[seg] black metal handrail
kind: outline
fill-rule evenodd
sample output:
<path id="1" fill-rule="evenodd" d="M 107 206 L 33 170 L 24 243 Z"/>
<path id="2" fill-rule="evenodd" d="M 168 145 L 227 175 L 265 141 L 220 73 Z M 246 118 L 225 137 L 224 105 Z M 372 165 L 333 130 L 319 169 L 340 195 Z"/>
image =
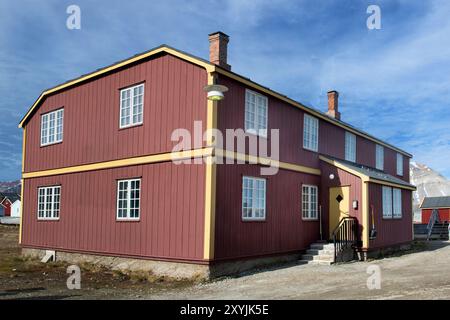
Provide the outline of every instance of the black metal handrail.
<path id="1" fill-rule="evenodd" d="M 346 217 L 341 219 L 338 225 L 334 230 L 332 234 L 332 238 L 334 245 L 334 261 L 337 262 L 338 253 L 350 247 L 355 248 L 358 243 L 358 220 L 354 217 Z"/>

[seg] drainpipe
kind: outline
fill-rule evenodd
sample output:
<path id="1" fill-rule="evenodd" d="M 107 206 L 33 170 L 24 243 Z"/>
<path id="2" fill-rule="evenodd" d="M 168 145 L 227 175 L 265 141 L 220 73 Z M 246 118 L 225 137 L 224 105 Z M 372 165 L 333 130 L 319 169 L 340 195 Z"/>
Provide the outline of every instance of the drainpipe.
<path id="1" fill-rule="evenodd" d="M 322 229 L 322 207 L 323 206 L 319 205 L 319 219 L 320 235 L 320 240 L 323 240 Z"/>

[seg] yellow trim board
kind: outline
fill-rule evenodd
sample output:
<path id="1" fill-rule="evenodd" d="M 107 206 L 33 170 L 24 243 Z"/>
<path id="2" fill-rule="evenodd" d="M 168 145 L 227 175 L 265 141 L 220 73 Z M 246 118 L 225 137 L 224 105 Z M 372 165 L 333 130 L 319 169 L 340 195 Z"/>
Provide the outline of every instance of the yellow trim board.
<path id="1" fill-rule="evenodd" d="M 56 175 L 82 172 L 114 168 L 128 166 L 145 164 L 168 161 L 210 156 L 213 152 L 213 148 L 205 148 L 199 149 L 159 154 L 123 159 L 96 163 L 76 166 L 63 168 L 53 169 L 33 172 L 23 173 L 22 178 L 25 179 L 50 176 Z"/>
<path id="2" fill-rule="evenodd" d="M 34 110 L 39 104 L 42 99 L 46 96 L 50 94 L 69 87 L 80 83 L 93 78 L 115 70 L 128 65 L 149 57 L 159 53 L 163 52 L 167 53 L 184 60 L 195 64 L 204 68 L 209 72 L 215 71 L 215 66 L 212 64 L 179 51 L 174 49 L 167 46 L 162 46 L 155 49 L 120 62 L 73 80 L 67 82 L 55 87 L 42 92 L 34 104 L 33 104 L 19 124 L 19 128 L 22 128 L 29 117 Z"/>
<path id="3" fill-rule="evenodd" d="M 279 168 L 298 172 L 311 174 L 316 175 L 320 175 L 321 173 L 320 169 L 313 168 L 295 164 L 277 161 L 269 158 L 263 157 L 259 157 L 255 156 L 222 149 L 215 149 L 215 155 L 219 157 L 224 157 L 230 159 L 248 162 L 252 164 L 259 164 L 267 166 L 278 166 Z"/>
<path id="4" fill-rule="evenodd" d="M 360 131 L 326 116 L 319 112 L 305 106 L 300 103 L 274 91 L 258 84 L 250 80 L 231 72 L 221 68 L 216 68 L 216 72 L 246 85 L 252 88 L 260 91 L 272 96 L 298 108 L 323 120 L 333 124 L 357 135 L 363 137 L 376 143 L 398 152 L 412 159 L 412 155 L 394 146 L 388 144 L 382 141 L 363 133 Z"/>
<path id="5" fill-rule="evenodd" d="M 204 215 L 205 213 L 204 224 L 204 251 L 203 258 L 206 260 L 210 260 L 214 259 L 215 233 L 215 217 L 216 195 L 216 165 L 213 159 L 213 152 L 206 160 L 205 187 L 205 208 Z M 217 128 L 217 109 L 218 105 L 217 101 L 207 100 L 207 123 L 206 127 L 207 131 L 207 140 L 206 142 L 208 147 L 214 147 L 214 138 L 212 130 L 213 129 Z M 216 76 L 213 72 L 208 72 L 207 84 L 211 85 L 215 84 Z"/>
<path id="6" fill-rule="evenodd" d="M 362 181 L 362 227 L 363 225 L 362 239 L 363 245 L 362 243 L 362 248 L 369 248 L 369 237 L 370 219 L 369 214 L 370 216 L 369 199 L 369 183 L 366 181 Z"/>
<path id="7" fill-rule="evenodd" d="M 23 213 L 24 215 L 23 208 L 24 201 L 23 197 L 24 191 L 23 193 L 24 187 L 24 179 L 21 179 L 21 199 L 20 210 L 19 229 L 19 244 L 21 244 L 22 240 L 22 233 Z M 24 172 L 25 168 L 25 159 L 26 139 L 26 128 L 23 128 L 22 154 L 22 172 Z"/>

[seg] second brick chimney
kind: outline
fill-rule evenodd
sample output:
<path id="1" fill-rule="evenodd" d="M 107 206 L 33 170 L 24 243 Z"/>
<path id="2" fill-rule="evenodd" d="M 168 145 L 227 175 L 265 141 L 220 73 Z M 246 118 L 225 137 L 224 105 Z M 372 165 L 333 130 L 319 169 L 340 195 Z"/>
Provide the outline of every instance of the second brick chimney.
<path id="1" fill-rule="evenodd" d="M 338 120 L 340 120 L 341 116 L 340 112 L 338 110 L 338 100 L 339 94 L 337 91 L 333 90 L 328 92 L 328 108 L 327 115 L 328 115 Z"/>
<path id="2" fill-rule="evenodd" d="M 229 36 L 224 33 L 219 31 L 214 33 L 209 34 L 209 44 L 210 62 L 230 71 L 231 67 L 227 62 L 227 47 L 229 40 Z"/>

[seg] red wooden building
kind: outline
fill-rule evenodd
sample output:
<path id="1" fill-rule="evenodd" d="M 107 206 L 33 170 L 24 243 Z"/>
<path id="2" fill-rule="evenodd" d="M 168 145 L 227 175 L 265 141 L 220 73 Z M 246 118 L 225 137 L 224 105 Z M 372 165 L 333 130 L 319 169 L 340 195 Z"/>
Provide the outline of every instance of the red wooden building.
<path id="1" fill-rule="evenodd" d="M 428 224 L 431 214 L 434 209 L 438 210 L 439 221 L 444 222 L 450 222 L 450 196 L 444 196 L 440 197 L 425 197 L 422 202 L 420 206 L 422 213 L 422 224 Z"/>
<path id="2" fill-rule="evenodd" d="M 227 62 L 228 36 L 220 32 L 210 35 L 210 57 L 207 61 L 167 46 L 162 46 L 44 91 L 19 123 L 24 133 L 23 168 L 23 219 L 21 225 L 21 244 L 25 252 L 41 254 L 43 250 L 55 250 L 57 256 L 68 258 L 74 253 L 81 253 L 88 257 L 96 255 L 168 262 L 187 272 L 209 272 L 213 267 L 226 266 L 221 273 L 236 271 L 241 260 L 260 262 L 296 256 L 322 237 L 329 240 L 342 219 L 349 216 L 358 219 L 358 251 L 363 253 L 382 248 L 407 244 L 412 240 L 412 187 L 409 183 L 409 162 L 411 155 L 342 121 L 338 108 L 338 92 L 330 91 L 327 114 L 315 110 L 233 72 Z M 194 131 L 194 121 L 200 121 L 205 129 L 244 129 L 249 136 L 259 135 L 271 143 L 271 129 L 279 129 L 279 172 L 269 176 L 260 174 L 266 158 L 253 154 L 249 145 L 243 154 L 217 146 L 211 134 L 188 150 L 175 152 L 171 134 L 177 127 Z M 225 85 L 228 89 L 222 101 L 208 100 L 203 87 L 214 84 Z M 245 164 L 218 164 L 210 160 L 219 157 L 235 161 L 244 158 Z M 175 164 L 172 159 L 206 159 L 196 164 Z M 372 224 L 377 229 L 377 237 L 369 237 Z"/>

